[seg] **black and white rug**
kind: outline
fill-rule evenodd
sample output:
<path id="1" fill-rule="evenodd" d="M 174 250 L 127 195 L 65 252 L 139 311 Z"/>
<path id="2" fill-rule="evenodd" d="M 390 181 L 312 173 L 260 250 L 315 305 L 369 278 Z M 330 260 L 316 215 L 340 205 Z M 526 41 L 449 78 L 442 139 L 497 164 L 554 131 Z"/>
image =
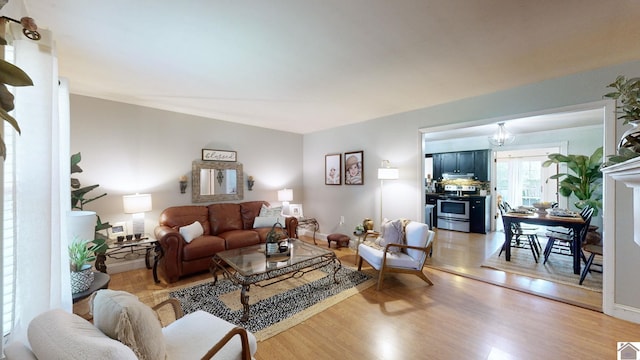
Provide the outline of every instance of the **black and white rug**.
<path id="1" fill-rule="evenodd" d="M 276 285 L 262 288 L 252 285 L 249 292 L 250 300 L 249 320 L 243 323 L 239 321 L 243 312 L 240 304 L 239 287 L 227 279 L 219 278 L 218 283 L 213 286 L 213 280 L 206 283 L 170 292 L 169 296 L 179 300 L 185 314 L 200 310 L 206 311 L 237 325 L 242 326 L 256 335 L 259 340 L 263 340 L 287 329 L 334 304 L 367 288 L 375 283 L 374 274 L 342 267 L 337 274 L 338 283 L 334 283 L 332 264 L 309 273 L 300 278 L 288 279 Z M 283 292 L 278 292 L 267 296 L 258 294 L 262 290 L 272 287 L 283 288 Z"/>

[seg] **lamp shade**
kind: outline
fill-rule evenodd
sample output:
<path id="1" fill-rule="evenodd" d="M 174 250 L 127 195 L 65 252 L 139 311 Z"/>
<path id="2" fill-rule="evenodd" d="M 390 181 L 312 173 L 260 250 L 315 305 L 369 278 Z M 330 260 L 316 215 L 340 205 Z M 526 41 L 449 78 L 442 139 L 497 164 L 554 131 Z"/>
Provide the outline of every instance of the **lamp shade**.
<path id="1" fill-rule="evenodd" d="M 293 200 L 293 194 L 292 189 L 285 189 L 287 188 L 278 191 L 278 201 L 285 202 L 289 202 Z"/>
<path id="2" fill-rule="evenodd" d="M 133 214 L 146 212 L 152 210 L 152 198 L 150 194 L 136 194 L 134 195 L 127 195 L 123 196 L 123 202 L 124 212 L 129 214 Z"/>

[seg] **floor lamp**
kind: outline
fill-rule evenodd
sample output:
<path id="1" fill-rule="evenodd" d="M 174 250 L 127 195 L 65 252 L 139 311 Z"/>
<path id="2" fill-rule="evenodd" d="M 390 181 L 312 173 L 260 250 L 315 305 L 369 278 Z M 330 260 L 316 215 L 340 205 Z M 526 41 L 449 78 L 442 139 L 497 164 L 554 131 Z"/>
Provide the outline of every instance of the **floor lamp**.
<path id="1" fill-rule="evenodd" d="M 383 208 L 383 192 L 384 180 L 395 180 L 399 178 L 399 170 L 396 168 L 390 166 L 390 162 L 387 160 L 383 160 L 382 165 L 378 170 L 378 178 L 380 181 L 381 186 L 380 189 L 380 227 L 382 224 L 383 216 L 382 212 Z"/>

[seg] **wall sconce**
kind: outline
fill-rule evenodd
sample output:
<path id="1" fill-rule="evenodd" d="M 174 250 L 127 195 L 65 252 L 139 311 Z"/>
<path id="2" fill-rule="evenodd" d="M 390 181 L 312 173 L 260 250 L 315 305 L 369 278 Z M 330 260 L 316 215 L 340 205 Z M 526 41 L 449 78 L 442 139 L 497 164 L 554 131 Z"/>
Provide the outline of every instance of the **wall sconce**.
<path id="1" fill-rule="evenodd" d="M 278 191 L 278 201 L 282 202 L 283 208 L 283 214 L 285 215 L 289 215 L 289 202 L 293 200 L 293 194 L 292 189 L 285 189 L 287 188 Z"/>
<path id="2" fill-rule="evenodd" d="M 123 196 L 123 202 L 124 212 L 128 214 L 132 214 L 132 230 L 133 234 L 144 234 L 144 212 L 152 211 L 152 198 L 150 194 L 137 194 L 133 195 L 127 195 Z"/>
<path id="3" fill-rule="evenodd" d="M 179 179 L 180 193 L 184 194 L 186 192 L 187 184 L 187 177 L 183 175 Z"/>
<path id="4" fill-rule="evenodd" d="M 382 208 L 383 196 L 383 188 L 384 180 L 395 180 L 399 178 L 399 171 L 397 168 L 391 167 L 389 160 L 383 160 L 380 168 L 378 168 L 378 178 L 381 184 L 380 193 L 380 227 L 382 224 L 383 217 L 382 213 L 383 207 Z"/>
<path id="5" fill-rule="evenodd" d="M 254 180 L 253 176 L 248 176 L 247 182 L 248 190 L 248 191 L 252 191 L 252 189 L 254 185 Z"/>

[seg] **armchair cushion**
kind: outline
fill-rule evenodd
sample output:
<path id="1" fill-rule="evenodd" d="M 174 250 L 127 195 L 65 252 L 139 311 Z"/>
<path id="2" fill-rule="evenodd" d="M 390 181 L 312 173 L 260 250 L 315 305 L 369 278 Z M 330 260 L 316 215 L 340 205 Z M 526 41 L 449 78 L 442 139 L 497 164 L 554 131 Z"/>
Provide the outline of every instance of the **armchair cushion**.
<path id="1" fill-rule="evenodd" d="M 106 336 L 90 323 L 77 315 L 69 313 L 61 309 L 54 309 L 36 316 L 28 325 L 28 337 L 32 353 L 39 359 L 101 359 L 105 360 L 110 359 L 124 360 L 137 358 L 133 351 L 125 345 Z"/>
<path id="2" fill-rule="evenodd" d="M 198 310 L 185 316 L 163 328 L 162 333 L 165 339 L 167 346 L 167 359 L 198 359 L 203 357 L 216 342 L 211 339 L 221 339 L 231 330 L 236 326 L 211 314 L 203 311 Z M 242 351 L 242 344 L 239 336 L 234 336 L 212 359 L 241 359 L 240 355 Z M 250 353 L 254 355 L 257 349 L 257 343 L 254 335 L 248 332 Z"/>
<path id="3" fill-rule="evenodd" d="M 200 223 L 201 222 L 195 221 L 191 224 L 186 226 L 180 227 L 179 232 L 183 237 L 186 242 L 189 243 L 195 238 L 196 238 L 204 234 L 204 229 Z"/>
<path id="4" fill-rule="evenodd" d="M 117 340 L 130 347 L 140 359 L 164 359 L 166 354 L 166 345 L 163 338 L 161 325 L 155 312 L 148 306 L 139 301 L 137 297 L 127 292 L 104 289 L 95 293 L 92 300 L 92 307 L 94 319 L 94 325 L 105 334 L 113 339 Z"/>
<path id="5" fill-rule="evenodd" d="M 392 220 L 385 219 L 381 225 L 381 229 L 380 236 L 376 239 L 375 244 L 381 247 L 381 248 L 385 248 L 388 244 L 404 244 L 404 229 L 405 221 L 400 219 Z M 388 248 L 388 252 L 395 253 L 401 251 L 401 248 L 393 246 Z"/>
<path id="6" fill-rule="evenodd" d="M 380 249 L 362 244 L 360 244 L 358 249 L 359 255 L 367 261 L 374 269 L 378 270 L 382 267 L 382 263 L 384 259 L 384 249 Z M 386 261 L 386 266 L 393 267 L 415 269 L 420 266 L 419 262 L 415 260 L 407 254 L 400 252 L 390 253 L 392 252 L 387 252 Z"/>

